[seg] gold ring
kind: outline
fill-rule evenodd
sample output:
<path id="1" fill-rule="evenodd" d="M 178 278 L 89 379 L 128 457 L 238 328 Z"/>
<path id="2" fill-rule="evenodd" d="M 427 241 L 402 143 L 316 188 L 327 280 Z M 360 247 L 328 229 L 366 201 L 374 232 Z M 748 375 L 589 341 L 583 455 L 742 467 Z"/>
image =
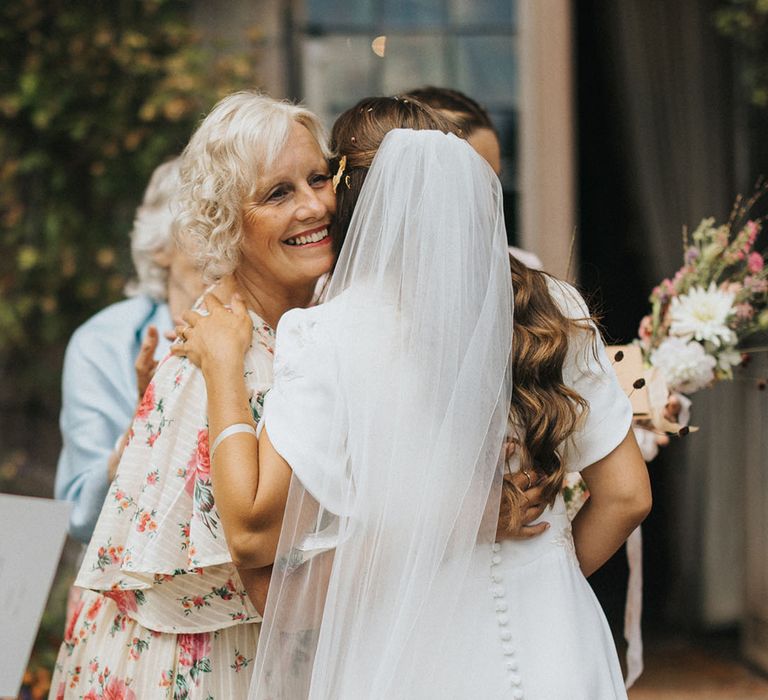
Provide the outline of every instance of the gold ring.
<path id="1" fill-rule="evenodd" d="M 527 485 L 525 490 L 526 490 L 530 489 L 532 485 L 532 481 L 530 473 L 526 470 L 521 471 L 526 477 L 528 481 Z"/>

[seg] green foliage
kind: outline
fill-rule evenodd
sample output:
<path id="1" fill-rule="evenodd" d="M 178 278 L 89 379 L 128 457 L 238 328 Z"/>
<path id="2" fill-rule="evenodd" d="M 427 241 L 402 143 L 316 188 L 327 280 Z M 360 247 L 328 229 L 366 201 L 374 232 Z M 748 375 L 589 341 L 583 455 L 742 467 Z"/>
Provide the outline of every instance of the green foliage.
<path id="1" fill-rule="evenodd" d="M 202 114 L 220 97 L 233 90 L 253 86 L 252 55 L 206 44 L 189 25 L 190 3 L 177 0 L 112 0 L 108 2 L 69 2 L 65 0 L 5 0 L 0 5 L 0 214 L 0 357 L 13 362 L 23 387 L 25 375 L 33 397 L 58 382 L 58 368 L 40 359 L 62 345 L 80 322 L 102 307 L 120 298 L 131 268 L 128 240 L 133 214 L 153 168 L 182 149 Z"/>
<path id="2" fill-rule="evenodd" d="M 761 108 L 768 108 L 768 0 L 726 0 L 720 8 L 715 12 L 714 19 L 716 27 L 721 34 L 732 39 L 736 45 L 742 49 L 744 60 L 742 77 L 752 103 Z"/>

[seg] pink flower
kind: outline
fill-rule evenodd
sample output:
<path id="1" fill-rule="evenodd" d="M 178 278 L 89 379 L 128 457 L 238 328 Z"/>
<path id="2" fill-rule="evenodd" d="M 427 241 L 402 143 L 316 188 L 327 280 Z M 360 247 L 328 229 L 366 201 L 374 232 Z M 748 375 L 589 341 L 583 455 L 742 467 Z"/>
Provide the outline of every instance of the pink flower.
<path id="1" fill-rule="evenodd" d="M 136 700 L 136 694 L 127 685 L 125 681 L 112 677 L 104 688 L 102 700 Z"/>
<path id="2" fill-rule="evenodd" d="M 753 293 L 758 294 L 763 293 L 768 291 L 768 280 L 757 278 L 759 277 L 747 276 L 744 280 L 744 286 Z"/>
<path id="3" fill-rule="evenodd" d="M 743 287 L 740 282 L 729 282 L 724 282 L 720 285 L 720 289 L 725 292 L 732 294 L 736 296 L 742 291 Z"/>
<path id="4" fill-rule="evenodd" d="M 194 488 L 194 481 L 196 478 L 204 481 L 209 477 L 210 471 L 210 464 L 208 432 L 205 428 L 198 431 L 197 444 L 187 465 L 185 490 L 188 494 L 192 495 Z"/>
<path id="5" fill-rule="evenodd" d="M 69 618 L 65 632 L 64 640 L 69 641 L 72 639 L 77 622 L 84 606 L 84 602 L 81 598 L 75 606 Z"/>
<path id="6" fill-rule="evenodd" d="M 92 603 L 88 610 L 86 614 L 86 619 L 89 621 L 93 621 L 101 607 L 103 600 L 104 599 L 100 596 Z"/>
<path id="7" fill-rule="evenodd" d="M 136 612 L 138 609 L 134 593 L 130 591 L 115 589 L 104 593 L 105 596 L 111 598 L 116 604 L 120 612 L 125 615 L 131 612 Z"/>
<path id="8" fill-rule="evenodd" d="M 653 326 L 651 315 L 647 315 L 643 317 L 639 325 L 638 334 L 641 340 L 648 340 L 652 335 Z"/>
<path id="9" fill-rule="evenodd" d="M 154 398 L 154 383 L 150 382 L 138 407 L 136 413 L 136 419 L 146 419 L 155 407 Z"/>
<path id="10" fill-rule="evenodd" d="M 209 633 L 193 633 L 189 634 L 179 634 L 178 641 L 180 651 L 179 656 L 179 664 L 186 666 L 191 666 L 207 656 L 211 652 L 210 637 Z"/>
<path id="11" fill-rule="evenodd" d="M 754 221 L 751 220 L 746 223 L 745 228 L 748 232 L 747 247 L 751 247 L 754 243 L 760 230 L 760 226 Z"/>
<path id="12" fill-rule="evenodd" d="M 748 270 L 753 273 L 757 273 L 761 272 L 764 266 L 764 260 L 761 254 L 757 252 L 752 252 L 748 257 L 748 263 L 747 261 Z"/>
<path id="13" fill-rule="evenodd" d="M 736 304 L 735 308 L 736 316 L 741 319 L 751 319 L 754 315 L 754 308 L 748 303 Z"/>

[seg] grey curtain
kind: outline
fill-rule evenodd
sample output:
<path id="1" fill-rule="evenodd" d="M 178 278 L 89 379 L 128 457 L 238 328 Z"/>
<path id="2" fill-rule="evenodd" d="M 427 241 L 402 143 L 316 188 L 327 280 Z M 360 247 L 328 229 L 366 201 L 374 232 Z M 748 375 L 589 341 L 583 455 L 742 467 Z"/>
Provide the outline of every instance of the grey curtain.
<path id="1" fill-rule="evenodd" d="M 681 231 L 684 224 L 692 230 L 705 215 L 726 219 L 738 187 L 733 145 L 735 129 L 731 77 L 727 48 L 714 30 L 711 18 L 714 3 L 704 0 L 619 0 L 604 3 L 614 64 L 614 77 L 621 100 L 621 119 L 632 195 L 640 219 L 632 224 L 639 229 L 648 257 L 644 262 L 653 284 L 672 274 L 682 263 Z M 656 499 L 668 499 L 671 593 L 667 608 L 671 617 L 696 626 L 712 627 L 734 623 L 743 611 L 744 542 L 743 501 L 743 458 L 739 443 L 741 412 L 734 403 L 736 392 L 731 385 L 695 396 L 693 422 L 701 425 L 703 430 L 669 449 L 661 463 L 652 468 L 669 470 L 666 493 L 655 493 Z"/>

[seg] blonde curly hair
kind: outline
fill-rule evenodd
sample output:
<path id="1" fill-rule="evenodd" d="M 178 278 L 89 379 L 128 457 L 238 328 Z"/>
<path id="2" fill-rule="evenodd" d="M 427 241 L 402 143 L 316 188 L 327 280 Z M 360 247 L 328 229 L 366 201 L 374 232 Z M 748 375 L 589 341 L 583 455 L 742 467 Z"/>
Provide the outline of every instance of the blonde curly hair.
<path id="1" fill-rule="evenodd" d="M 318 117 L 305 108 L 286 101 L 280 101 L 254 91 L 241 91 L 223 98 L 201 123 L 181 156 L 181 180 L 176 208 L 176 241 L 197 263 L 207 281 L 213 281 L 233 272 L 240 263 L 243 231 L 242 219 L 243 205 L 254 196 L 260 182 L 269 171 L 285 144 L 294 123 L 302 124 L 315 138 L 325 156 L 329 156 L 324 129 Z"/>

